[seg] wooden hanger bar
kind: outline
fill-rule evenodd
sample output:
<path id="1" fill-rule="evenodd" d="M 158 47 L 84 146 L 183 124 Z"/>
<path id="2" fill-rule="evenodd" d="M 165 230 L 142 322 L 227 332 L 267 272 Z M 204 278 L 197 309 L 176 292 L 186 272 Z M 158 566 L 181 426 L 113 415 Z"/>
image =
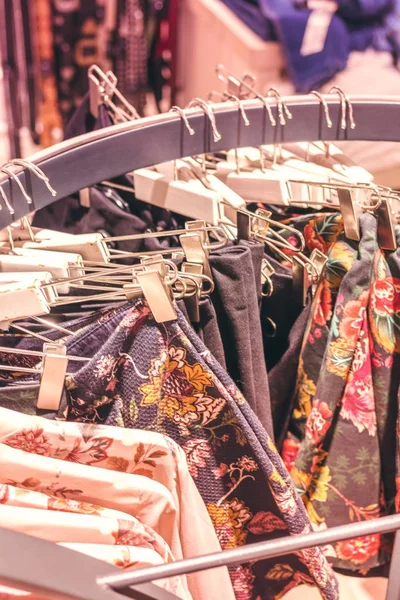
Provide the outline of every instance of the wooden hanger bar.
<path id="1" fill-rule="evenodd" d="M 112 179 L 135 169 L 191 155 L 227 150 L 231 148 L 301 141 L 328 141 L 351 140 L 380 141 L 400 141 L 400 97 L 356 96 L 351 98 L 356 128 L 351 130 L 349 122 L 345 130 L 341 128 L 341 107 L 339 98 L 333 94 L 324 96 L 328 105 L 333 127 L 327 128 L 322 104 L 314 95 L 282 97 L 294 117 L 285 124 L 272 127 L 265 106 L 257 99 L 243 100 L 243 105 L 250 123 L 249 127 L 240 127 L 241 114 L 235 101 L 210 105 L 215 115 L 216 124 L 222 139 L 217 142 L 213 141 L 209 119 L 201 109 L 196 108 L 185 111 L 196 134 L 190 135 L 178 114 L 167 113 L 113 126 L 65 141 L 31 156 L 28 160 L 42 169 L 57 193 L 54 198 L 40 179 L 27 168 L 17 173 L 18 178 L 33 201 L 29 206 L 19 187 L 14 180 L 1 173 L 0 184 L 16 213 L 12 216 L 1 198 L 0 229 L 33 211 L 105 179 Z M 267 98 L 273 112 L 277 114 L 277 103 L 275 99 Z"/>

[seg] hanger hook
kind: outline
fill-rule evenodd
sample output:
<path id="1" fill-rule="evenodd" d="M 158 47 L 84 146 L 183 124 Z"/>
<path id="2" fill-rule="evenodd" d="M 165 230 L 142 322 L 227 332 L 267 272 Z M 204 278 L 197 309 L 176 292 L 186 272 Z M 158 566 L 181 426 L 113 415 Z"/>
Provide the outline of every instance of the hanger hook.
<path id="1" fill-rule="evenodd" d="M 188 131 L 191 136 L 195 134 L 194 130 L 190 125 L 188 118 L 186 114 L 182 108 L 178 106 L 172 106 L 169 112 L 177 112 L 183 121 Z"/>
<path id="2" fill-rule="evenodd" d="M 243 106 L 243 102 L 235 95 L 228 92 L 224 92 L 223 97 L 227 100 L 232 100 L 238 105 L 238 109 L 241 116 L 243 120 L 245 126 L 249 126 L 250 124 Z M 236 173 L 239 174 L 240 172 L 238 149 L 240 146 L 241 137 L 241 133 L 240 120 L 238 121 L 237 136 L 237 142 L 235 150 Z"/>
<path id="3" fill-rule="evenodd" d="M 98 86 L 102 100 L 110 103 L 111 107 L 117 110 L 127 120 L 134 120 L 142 118 L 136 110 L 125 97 L 117 88 L 117 78 L 113 72 L 111 71 L 104 72 L 97 64 L 89 66 L 88 73 L 89 78 Z M 128 112 L 127 113 L 122 109 L 116 106 L 112 100 L 113 94 L 117 97 Z"/>
<path id="4" fill-rule="evenodd" d="M 341 103 L 341 129 L 346 129 L 347 125 L 347 109 L 348 107 L 349 120 L 351 129 L 355 129 L 356 125 L 354 119 L 353 108 L 349 98 L 342 89 L 337 86 L 333 86 L 328 93 L 332 93 L 336 92 L 339 95 Z"/>
<path id="5" fill-rule="evenodd" d="M 375 212 L 382 204 L 383 200 L 382 196 L 381 189 L 379 189 L 379 186 L 374 186 L 375 189 L 373 191 L 371 195 L 376 195 L 377 199 L 375 203 L 371 204 L 359 203 L 362 209 L 368 212 Z"/>
<path id="6" fill-rule="evenodd" d="M 228 92 L 224 92 L 223 97 L 227 100 L 231 100 L 235 102 L 237 104 L 245 126 L 249 126 L 250 122 L 247 116 L 243 105 L 243 101 L 239 99 L 239 97 L 235 95 Z"/>
<path id="7" fill-rule="evenodd" d="M 28 195 L 23 186 L 14 172 L 7 168 L 7 166 L 1 166 L 0 171 L 4 172 L 16 182 L 20 190 L 27 202 L 29 206 L 32 204 L 32 198 Z"/>
<path id="8" fill-rule="evenodd" d="M 328 128 L 332 128 L 333 124 L 329 113 L 329 107 L 327 102 L 325 98 L 318 91 L 314 90 L 313 90 L 309 93 L 315 95 L 318 99 L 323 108 L 325 116 L 326 122 L 326 124 Z"/>
<path id="9" fill-rule="evenodd" d="M 271 126 L 274 127 L 277 125 L 276 120 L 273 114 L 272 109 L 270 105 L 264 97 L 257 93 L 256 98 L 261 101 L 266 111 L 267 111 Z"/>
<path id="10" fill-rule="evenodd" d="M 249 74 L 245 74 L 243 78 L 239 79 L 238 78 L 234 78 L 238 83 L 262 103 L 266 111 L 267 111 L 271 126 L 276 127 L 276 122 L 270 105 L 264 97 L 260 94 L 256 92 L 252 86 L 247 83 L 245 79 L 251 79 L 254 87 L 255 79 Z M 218 64 L 216 68 L 217 77 L 221 81 L 228 84 L 232 81 L 234 76 L 228 71 L 224 65 Z"/>
<path id="11" fill-rule="evenodd" d="M 281 125 L 286 125 L 285 114 L 287 119 L 292 119 L 292 114 L 283 100 L 281 94 L 276 88 L 272 87 L 267 91 L 267 97 L 270 97 L 272 95 L 276 97 L 277 102 L 279 118 Z"/>
<path id="12" fill-rule="evenodd" d="M 45 174 L 42 169 L 41 169 L 36 165 L 29 161 L 24 159 L 16 158 L 17 159 L 12 159 L 7 162 L 6 165 L 14 165 L 21 166 L 28 169 L 36 175 L 40 179 L 44 182 L 47 188 L 54 198 L 57 194 L 57 193 L 51 185 L 49 179 Z"/>
<path id="13" fill-rule="evenodd" d="M 15 210 L 14 209 L 11 205 L 2 187 L 0 185 L 0 194 L 2 198 L 4 203 L 8 210 L 11 216 L 15 214 Z"/>
<path id="14" fill-rule="evenodd" d="M 200 98 L 196 97 L 188 103 L 185 108 L 189 108 L 200 107 L 203 111 L 209 118 L 212 130 L 214 142 L 218 142 L 222 137 L 218 130 L 216 125 L 216 121 L 214 113 L 210 105 L 204 100 Z"/>
<path id="15" fill-rule="evenodd" d="M 29 234 L 31 241 L 35 242 L 36 240 L 35 236 L 34 234 L 30 223 L 28 217 L 22 217 L 21 222 L 21 229 L 25 229 L 26 228 Z"/>

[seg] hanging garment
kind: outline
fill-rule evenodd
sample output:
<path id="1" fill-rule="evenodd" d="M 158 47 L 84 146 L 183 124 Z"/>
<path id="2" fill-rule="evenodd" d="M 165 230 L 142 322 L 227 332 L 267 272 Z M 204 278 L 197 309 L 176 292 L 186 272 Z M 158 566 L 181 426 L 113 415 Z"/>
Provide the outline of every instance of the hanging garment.
<path id="1" fill-rule="evenodd" d="M 377 438 L 378 436 L 382 478 L 381 511 L 390 515 L 395 509 L 398 513 L 398 495 L 396 483 L 396 464 L 398 460 L 397 443 L 397 429 L 392 425 L 398 418 L 398 407 L 396 399 L 400 381 L 400 342 L 399 333 L 400 311 L 400 256 L 398 248 L 395 252 L 387 253 L 377 253 L 373 267 L 373 279 L 367 309 L 368 327 L 370 332 L 369 341 L 371 353 L 371 370 L 376 416 Z M 360 383 L 356 380 L 355 386 L 349 389 L 348 419 L 354 411 L 353 406 L 358 407 Z M 399 243 L 399 231 L 397 227 L 396 233 L 397 243 Z M 360 430 L 360 422 L 354 420 L 354 424 Z"/>
<path id="2" fill-rule="evenodd" d="M 17 487 L 5 484 L 0 485 L 0 520 L 1 526 L 49 540 L 122 568 L 135 568 L 173 562 L 174 558 L 165 541 L 149 527 L 142 524 L 131 515 L 97 505 L 68 499 L 61 496 L 49 495 L 29 489 L 33 484 L 33 479 L 24 486 Z M 184 577 L 174 577 L 169 580 L 160 580 L 159 585 L 184 599 L 192 600 Z"/>
<path id="3" fill-rule="evenodd" d="M 67 419 L 93 422 L 100 421 L 127 427 L 152 429 L 167 434 L 181 445 L 186 454 L 190 471 L 205 503 L 223 548 L 235 547 L 271 531 L 283 533 L 288 526 L 290 532 L 299 532 L 307 528 L 302 505 L 290 483 L 279 457 L 260 424 L 256 425 L 258 432 L 263 431 L 263 446 L 239 408 L 246 403 L 231 381 L 230 388 L 236 395 L 236 401 L 207 367 L 176 322 L 158 325 L 150 317 L 149 310 L 140 300 L 130 308 L 119 322 L 114 332 L 88 365 L 67 379 L 69 405 Z M 232 570 L 233 590 L 254 598 L 259 592 L 275 596 L 282 589 L 289 589 L 301 581 L 313 581 L 304 569 L 303 560 L 327 597 L 336 597 L 335 584 L 318 550 L 312 550 L 313 556 L 286 559 L 275 572 L 276 560 L 256 567 L 257 579 L 250 568 L 239 567 Z M 282 582 L 278 572 L 285 564 L 293 576 Z M 271 520 L 271 524 L 259 528 L 254 525 L 262 516 Z"/>
<path id="4" fill-rule="evenodd" d="M 306 328 L 311 316 L 311 304 L 308 303 L 294 324 L 289 334 L 288 347 L 286 351 L 275 366 L 269 372 L 268 376 L 271 398 L 271 404 L 274 429 L 275 441 L 280 451 L 288 430 L 290 418 L 294 407 L 295 397 L 296 381 L 300 355 Z M 286 466 L 290 465 L 287 454 L 290 450 L 290 443 L 286 442 L 282 456 Z"/>
<path id="5" fill-rule="evenodd" d="M 367 1 L 337 0 L 330 5 L 336 5 L 337 11 L 328 11 L 322 6 L 316 18 L 317 11 L 307 8 L 307 2 L 303 0 L 259 0 L 255 3 L 248 0 L 222 0 L 249 28 L 265 41 L 278 41 L 282 47 L 289 76 L 293 83 L 297 92 L 308 92 L 325 84 L 346 67 L 351 52 L 363 52 L 370 48 L 382 52 L 389 52 L 397 58 L 400 47 L 400 39 L 398 23 L 400 11 L 398 0 Z"/>
<path id="6" fill-rule="evenodd" d="M 225 359 L 228 372 L 239 388 L 269 434 L 273 435 L 268 382 L 263 349 L 259 302 L 261 294 L 261 263 L 263 255 L 263 244 L 245 244 L 226 247 L 211 254 L 209 258 L 215 289 L 211 296 L 215 309 L 224 349 Z"/>
<path id="7" fill-rule="evenodd" d="M 210 299 L 211 298 L 200 299 L 199 306 L 200 319 L 199 323 L 192 323 L 193 328 L 204 344 L 214 357 L 225 370 L 226 368 L 226 364 L 225 353 L 220 331 L 219 329 L 217 316 L 214 305 Z M 190 319 L 186 319 L 189 323 Z"/>
<path id="8" fill-rule="evenodd" d="M 297 382 L 297 404 L 293 412 L 289 435 L 283 446 L 283 454 L 292 464 L 286 463 L 297 487 L 302 493 L 311 520 L 317 528 L 377 517 L 393 510 L 395 493 L 394 480 L 394 436 L 390 429 L 389 421 L 393 419 L 393 404 L 398 386 L 398 376 L 393 367 L 393 357 L 398 351 L 398 336 L 396 324 L 398 317 L 398 300 L 394 278 L 376 241 L 376 219 L 367 213 L 361 216 L 362 238 L 358 249 L 349 247 L 344 253 L 343 241 L 336 243 L 331 249 L 329 261 L 340 246 L 342 264 L 347 272 L 343 277 L 334 298 L 332 295 L 332 282 L 322 281 L 313 302 L 312 315 L 302 349 Z M 353 570 L 371 568 L 387 561 L 390 546 L 378 536 L 367 536 L 361 540 L 336 543 L 332 549 L 334 565 Z"/>
<path id="9" fill-rule="evenodd" d="M 177 361 L 167 360 L 172 373 L 162 385 L 166 392 L 160 391 L 162 412 L 158 418 L 163 430 L 172 428 L 188 457 L 189 467 L 201 494 L 206 503 L 223 547 L 232 547 L 244 542 L 247 536 L 249 541 L 273 530 L 284 532 L 284 521 L 278 520 L 282 517 L 288 520 L 290 529 L 304 530 L 304 523 L 301 519 L 303 509 L 294 496 L 280 462 L 264 430 L 231 381 L 227 378 L 226 388 L 200 363 L 200 354 L 193 365 L 193 359 L 186 364 L 178 357 L 187 350 L 180 348 L 183 339 L 195 335 L 183 318 L 180 323 L 186 330 L 185 334 L 179 334 L 179 346 L 170 345 L 169 352 L 178 352 Z M 93 421 L 107 418 L 111 404 L 114 404 L 108 420 L 120 425 L 130 425 L 137 415 L 135 427 L 145 424 L 146 412 L 154 415 L 153 388 L 157 389 L 157 378 L 156 372 L 147 387 L 140 375 L 143 369 L 134 359 L 135 371 L 131 373 L 123 367 L 131 352 L 115 359 L 109 349 L 115 348 L 116 337 L 120 337 L 120 343 L 136 331 L 142 329 L 147 339 L 144 347 L 149 347 L 152 338 L 146 330 L 155 328 L 151 320 L 147 327 L 143 320 L 147 320 L 148 308 L 139 320 L 140 312 L 135 309 L 126 310 L 124 318 L 122 309 L 110 310 L 116 331 L 105 339 L 110 338 L 98 354 L 99 362 L 84 373 L 78 373 L 88 379 L 89 387 L 78 388 L 75 378 L 67 381 L 69 392 L 69 418 Z M 235 589 L 251 595 L 254 575 L 249 571 L 238 567 L 232 574 Z M 80 342 L 88 352 L 93 352 L 96 336 L 106 320 L 104 313 L 98 323 L 81 331 Z M 313 581 L 306 575 L 294 575 L 299 563 L 294 558 L 294 563 L 282 563 L 278 569 L 290 569 L 294 576 L 282 586 L 288 589 L 300 581 Z M 241 478 L 236 483 L 247 488 L 249 483 L 254 482 L 263 495 L 250 489 L 239 494 L 235 488 L 235 497 L 230 499 L 229 480 L 236 480 L 236 469 Z M 128 405 L 126 412 L 121 402 L 123 397 L 132 398 L 131 385 L 138 394 L 138 385 L 148 400 L 135 408 L 135 404 Z M 272 560 L 268 571 L 268 562 L 263 569 L 269 574 L 266 581 L 268 589 L 276 590 L 281 584 Z M 330 579 L 321 579 L 320 569 L 315 566 L 314 575 L 329 596 Z M 276 500 L 265 498 L 266 482 L 271 474 Z M 121 369 L 124 376 L 123 395 L 119 394 L 117 378 Z M 247 436 L 251 438 L 256 453 L 257 461 L 252 458 L 253 452 L 245 445 Z M 214 429 L 221 430 L 211 447 L 207 439 Z M 93 385 L 93 372 L 97 375 L 98 385 L 105 388 L 96 399 L 98 391 Z M 252 526 L 261 518 L 272 519 L 270 526 Z M 181 403 L 179 389 L 176 385 L 187 387 L 185 403 Z M 212 358 L 198 339 L 199 350 L 210 362 Z M 232 449 L 226 457 L 225 447 L 229 449 L 232 445 L 240 451 L 236 458 Z M 276 514 L 275 502 L 283 508 L 281 517 Z M 188 438 L 190 422 L 188 415 L 193 421 L 193 435 Z M 218 454 L 214 457 L 212 452 L 216 442 L 219 447 Z M 204 422 L 202 435 L 195 423 Z M 203 406 L 210 405 L 203 417 L 201 411 Z M 159 355 L 156 335 L 154 352 Z M 211 383 L 214 377 L 217 387 L 214 392 Z M 152 371 L 157 368 L 158 362 L 155 358 Z M 222 368 L 214 361 L 214 370 Z M 170 332 L 169 337 L 176 338 L 176 333 Z M 225 407 L 227 401 L 232 404 L 231 408 Z M 207 473 L 213 473 L 211 482 Z M 177 433 L 176 427 L 182 430 L 181 434 Z M 135 382 L 137 372 L 140 381 Z M 291 506 L 288 514 L 286 505 Z M 136 342 L 143 347 L 140 339 Z M 234 414 L 240 408 L 240 414 Z M 231 397 L 236 395 L 236 401 Z"/>
<path id="10" fill-rule="evenodd" d="M 88 88 L 87 71 L 88 67 L 98 62 L 98 44 L 100 39 L 99 32 L 104 18 L 103 11 L 99 10 L 100 3 L 95 0 L 85 0 L 85 2 L 66 2 L 55 0 L 52 4 L 52 27 L 54 40 L 55 71 L 57 79 L 57 86 L 60 112 L 65 126 L 80 103 Z"/>
<path id="11" fill-rule="evenodd" d="M 271 278 L 273 291 L 270 297 L 263 298 L 261 312 L 261 321 L 263 333 L 264 349 L 268 371 L 275 440 L 280 450 L 287 431 L 288 423 L 295 399 L 295 384 L 300 356 L 300 351 L 310 315 L 310 307 L 308 303 L 302 313 L 293 301 L 294 293 L 292 273 L 289 267 L 267 254 L 266 257 L 275 270 Z M 283 223 L 289 225 L 302 233 L 306 246 L 304 251 L 307 256 L 316 249 L 329 256 L 331 246 L 343 237 L 343 228 L 342 217 L 339 213 L 317 214 L 301 215 L 283 219 Z M 343 276 L 338 257 L 333 253 L 326 266 L 327 278 L 333 280 Z M 294 245 L 298 242 L 296 238 L 283 228 L 279 233 Z M 335 294 L 335 287 L 331 291 Z"/>
<path id="12" fill-rule="evenodd" d="M 183 450 L 171 439 L 153 432 L 101 426 L 85 425 L 55 421 L 50 422 L 41 418 L 31 417 L 0 408 L 1 419 L 0 438 L 4 444 L 31 453 L 83 465 L 97 467 L 92 471 L 95 478 L 100 469 L 106 469 L 107 477 L 113 470 L 117 473 L 140 475 L 163 485 L 171 494 L 174 504 L 182 557 L 189 557 L 219 551 L 220 547 L 212 524 L 206 508 L 190 475 Z M 189 588 L 194 598 L 213 597 L 217 598 L 222 587 L 227 598 L 233 595 L 226 569 L 222 568 L 210 574 L 199 573 L 188 576 Z M 195 522 L 192 515 L 196 515 Z"/>
<path id="13" fill-rule="evenodd" d="M 118 86 L 121 92 L 141 115 L 146 102 L 147 80 L 147 68 L 148 54 L 144 12 L 140 0 L 117 0 L 117 24 L 113 39 L 113 51 L 115 59 L 114 70 L 118 80 Z"/>
<path id="14" fill-rule="evenodd" d="M 99 232 L 107 236 L 118 236 L 139 234 L 149 231 L 173 230 L 184 226 L 185 218 L 175 216 L 168 211 L 158 207 L 136 200 L 134 194 L 133 181 L 131 176 L 126 175 L 116 179 L 116 183 L 132 189 L 131 193 L 105 186 L 94 186 L 89 189 L 89 206 L 82 206 L 78 196 L 64 198 L 36 212 L 33 219 L 33 226 L 38 227 L 52 229 L 68 233 L 94 233 Z M 100 104 L 97 119 L 91 114 L 89 94 L 86 94 L 82 102 L 72 116 L 65 130 L 65 139 L 69 139 L 88 132 L 97 130 L 113 125 L 112 121 L 104 105 Z M 119 241 L 113 245 L 116 249 L 131 252 L 156 250 L 179 245 L 177 238 L 169 236 L 163 240 L 159 239 L 151 239 Z"/>
<path id="15" fill-rule="evenodd" d="M 172 496 L 164 486 L 141 475 L 121 473 L 113 473 L 104 469 L 92 469 L 85 465 L 75 464 L 36 454 L 29 454 L 29 460 L 24 450 L 1 445 L 0 450 L 2 467 L 0 476 L 1 482 L 24 487 L 23 482 L 31 476 L 35 484 L 31 489 L 49 494 L 63 494 L 67 497 L 127 512 L 159 533 L 168 544 L 176 557 L 183 557 L 177 527 L 177 515 Z"/>
<path id="16" fill-rule="evenodd" d="M 39 105 L 39 119 L 42 130 L 40 134 L 40 146 L 47 147 L 55 143 L 61 139 L 62 126 L 62 120 L 58 105 L 58 97 L 55 70 L 55 62 L 53 42 L 53 34 L 51 26 L 51 0 L 35 0 L 36 35 L 40 65 L 40 79 L 41 101 Z"/>
<path id="17" fill-rule="evenodd" d="M 78 197 L 65 198 L 44 210 L 37 211 L 33 221 L 34 226 L 51 229 L 56 228 L 62 232 L 78 234 L 83 233 L 94 233 L 101 232 L 108 237 L 140 234 L 149 229 L 149 223 L 127 210 L 126 204 L 113 189 L 114 201 L 107 196 L 107 188 L 90 187 L 89 192 L 89 206 L 82 206 Z M 115 244 L 116 248 L 128 252 L 133 252 L 162 249 L 175 240 L 162 241 L 151 239 L 120 241 Z M 153 231 L 158 225 L 154 224 Z"/>
<path id="18" fill-rule="evenodd" d="M 267 297 L 262 297 L 261 314 L 261 323 L 263 339 L 263 343 L 265 359 L 268 371 L 268 379 L 270 379 L 270 371 L 280 360 L 288 346 L 288 337 L 292 327 L 296 319 L 299 315 L 293 302 L 293 282 L 292 273 L 290 268 L 282 264 L 275 258 L 267 253 L 265 256 L 269 263 L 275 270 L 271 277 L 272 285 L 272 293 Z"/>
<path id="19" fill-rule="evenodd" d="M 163 538 L 149 527 L 144 525 L 137 519 L 127 513 L 93 504 L 70 499 L 57 495 L 48 494 L 33 490 L 35 482 L 33 479 L 24 486 L 15 486 L 7 484 L 0 484 L 2 504 L 13 510 L 0 510 L 2 527 L 8 515 L 20 515 L 25 523 L 12 520 L 14 529 L 26 526 L 29 530 L 29 534 L 59 542 L 98 544 L 102 546 L 113 546 L 117 541 L 123 543 L 123 537 L 115 531 L 126 521 L 126 530 L 132 533 L 131 541 L 135 540 L 137 546 L 151 549 L 157 553 L 162 562 L 171 562 L 175 559 Z M 62 522 L 64 512 L 70 514 L 65 520 L 65 531 L 55 530 L 54 525 Z M 50 517 L 40 511 L 53 511 Z M 78 518 L 74 520 L 73 515 L 78 515 L 85 518 Z M 106 524 L 111 518 L 115 523 Z M 45 522 L 47 518 L 51 520 L 47 526 Z M 129 536 L 124 541 L 128 542 Z M 110 539 L 110 533 L 114 538 Z"/>

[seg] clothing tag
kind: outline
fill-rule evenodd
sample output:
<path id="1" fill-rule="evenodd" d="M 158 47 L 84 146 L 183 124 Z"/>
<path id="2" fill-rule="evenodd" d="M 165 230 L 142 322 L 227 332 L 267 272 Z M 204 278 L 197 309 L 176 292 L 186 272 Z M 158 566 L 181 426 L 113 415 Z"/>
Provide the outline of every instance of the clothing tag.
<path id="1" fill-rule="evenodd" d="M 301 56 L 308 56 L 322 51 L 324 47 L 328 31 L 333 15 L 332 11 L 318 9 L 312 11 L 308 19 L 301 46 L 300 53 Z"/>

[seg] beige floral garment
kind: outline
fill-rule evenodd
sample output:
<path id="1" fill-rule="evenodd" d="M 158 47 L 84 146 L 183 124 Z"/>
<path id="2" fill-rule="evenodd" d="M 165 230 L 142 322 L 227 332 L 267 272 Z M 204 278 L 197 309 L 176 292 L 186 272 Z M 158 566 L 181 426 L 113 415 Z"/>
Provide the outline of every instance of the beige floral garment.
<path id="1" fill-rule="evenodd" d="M 26 489 L 5 484 L 0 484 L 0 526 L 54 542 L 74 550 L 125 569 L 130 569 L 172 562 L 174 558 L 169 547 L 161 537 L 149 527 L 142 524 L 134 517 L 125 513 L 93 504 L 64 498 L 62 496 L 50 495 L 28 489 L 30 483 L 25 481 Z M 176 577 L 169 580 L 160 580 L 157 584 L 184 600 L 192 600 L 184 577 Z M 20 595 L 27 596 L 25 592 L 10 589 L 3 586 L 0 590 L 0 600 Z M 39 599 L 41 594 L 29 594 L 29 599 Z"/>
<path id="2" fill-rule="evenodd" d="M 37 455 L 29 458 L 30 473 L 33 466 L 32 459 L 43 469 L 41 458 L 46 458 L 46 467 L 56 468 L 62 460 L 63 482 L 68 477 L 73 477 L 72 489 L 63 490 L 63 495 L 81 500 L 90 492 L 89 501 L 98 502 L 95 498 L 101 496 L 100 504 L 128 512 L 127 507 L 128 497 L 124 499 L 123 489 L 127 490 L 134 482 L 143 481 L 143 489 L 138 496 L 145 505 L 137 516 L 140 521 L 151 525 L 169 544 L 175 559 L 220 551 L 220 546 L 211 519 L 189 472 L 185 454 L 178 444 L 166 436 L 152 432 L 115 427 L 67 422 L 50 421 L 40 417 L 25 415 L 0 407 L 0 442 L 22 453 L 27 452 Z M 187 576 L 190 591 L 194 599 L 220 600 L 222 589 L 224 600 L 231 600 L 235 598 L 227 569 L 221 568 Z M 148 516 L 150 500 L 144 498 L 144 489 L 150 485 L 156 494 L 161 489 L 169 495 L 170 503 L 165 504 L 157 518 Z M 52 494 L 52 486 L 59 490 L 59 482 L 44 481 L 39 477 L 40 481 L 30 481 L 32 488 Z M 100 482 L 107 485 L 107 492 L 97 488 Z M 160 508 L 158 499 L 157 509 L 152 511 L 156 515 Z M 0 444 L 0 471 L 2 462 Z"/>

